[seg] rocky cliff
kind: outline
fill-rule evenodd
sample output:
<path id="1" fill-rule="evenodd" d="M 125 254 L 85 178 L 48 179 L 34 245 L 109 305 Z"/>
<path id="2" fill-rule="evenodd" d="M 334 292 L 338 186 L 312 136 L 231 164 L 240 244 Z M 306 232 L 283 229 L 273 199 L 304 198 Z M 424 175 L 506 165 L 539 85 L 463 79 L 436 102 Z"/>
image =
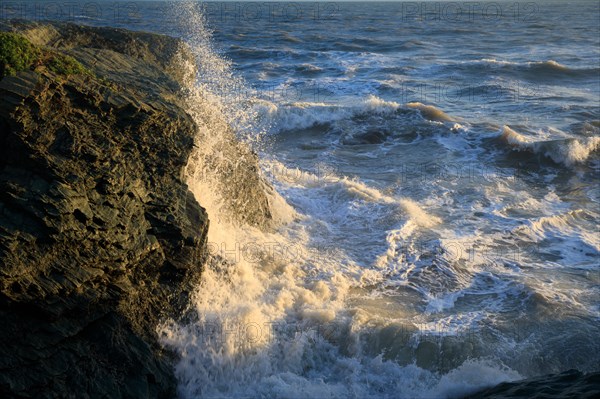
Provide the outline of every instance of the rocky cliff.
<path id="1" fill-rule="evenodd" d="M 155 326 L 164 317 L 178 315 L 186 304 L 189 290 L 198 281 L 205 253 L 208 217 L 184 183 L 183 171 L 193 147 L 196 126 L 177 97 L 185 77 L 176 66 L 190 56 L 182 42 L 169 37 L 107 28 L 94 28 L 63 24 L 0 22 L 0 31 L 11 31 L 30 42 L 41 59 L 0 80 L 0 318 L 0 397 L 111 397 L 174 397 L 175 387 L 170 356 L 156 343 Z M 73 70 L 53 67 L 68 55 L 84 68 Z"/>

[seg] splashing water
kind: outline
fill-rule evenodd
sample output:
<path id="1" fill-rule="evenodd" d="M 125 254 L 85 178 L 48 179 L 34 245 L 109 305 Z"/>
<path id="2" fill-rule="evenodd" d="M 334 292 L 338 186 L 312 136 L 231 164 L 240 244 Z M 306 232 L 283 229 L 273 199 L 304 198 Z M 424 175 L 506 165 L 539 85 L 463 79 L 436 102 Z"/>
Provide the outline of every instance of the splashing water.
<path id="1" fill-rule="evenodd" d="M 501 323 L 487 329 L 487 334 L 464 339 L 470 328 L 488 316 L 497 298 L 528 296 L 522 284 L 508 282 L 496 276 L 505 274 L 504 265 L 491 265 L 495 274 L 458 263 L 448 253 L 416 255 L 417 239 L 443 243 L 443 236 L 452 236 L 443 217 L 434 215 L 429 206 L 329 170 L 326 177 L 294 168 L 266 153 L 265 138 L 272 125 L 273 103 L 267 108 L 233 70 L 232 63 L 217 52 L 198 3 L 179 3 L 173 6 L 198 65 L 185 65 L 191 82 L 184 95 L 189 111 L 198 126 L 195 149 L 186 169 L 188 184 L 201 205 L 207 209 L 211 222 L 208 237 L 209 260 L 192 300 L 187 321 L 168 320 L 157 329 L 162 343 L 180 356 L 176 368 L 181 397 L 264 397 L 405 398 L 458 397 L 498 383 L 522 378 L 520 373 L 505 365 L 512 357 L 521 357 L 522 364 L 535 364 L 535 340 L 529 337 L 519 342 L 502 333 Z M 373 97 L 356 109 L 331 110 L 321 105 L 325 119 L 335 121 L 372 115 L 395 117 L 401 105 Z M 435 107 L 413 102 L 407 108 L 424 116 L 420 123 L 436 122 L 436 130 L 455 120 Z M 452 308 L 463 295 L 487 298 L 483 311 L 463 311 L 434 318 L 428 317 Z M 362 230 L 366 212 L 394 225 L 389 230 L 369 235 Z M 348 242 L 348 238 L 378 241 L 372 254 Z M 416 305 L 415 293 L 426 299 L 426 306 Z M 288 118 L 302 125 L 305 118 L 292 114 Z M 369 268 L 360 260 L 368 256 L 375 261 Z M 477 236 L 461 238 L 484 244 Z M 505 139 L 512 144 L 519 138 L 514 134 Z M 393 289 L 395 297 L 382 295 Z M 546 298 L 535 299 L 544 306 Z"/>

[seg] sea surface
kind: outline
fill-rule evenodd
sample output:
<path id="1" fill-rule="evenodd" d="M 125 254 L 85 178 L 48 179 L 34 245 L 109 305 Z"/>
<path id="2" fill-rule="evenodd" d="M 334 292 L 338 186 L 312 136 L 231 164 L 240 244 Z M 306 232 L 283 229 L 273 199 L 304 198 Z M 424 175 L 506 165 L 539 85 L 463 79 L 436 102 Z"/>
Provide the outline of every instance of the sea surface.
<path id="1" fill-rule="evenodd" d="M 200 63 L 194 86 L 184 93 L 200 128 L 204 148 L 190 167 L 188 183 L 211 217 L 209 244 L 211 256 L 186 322 L 167 321 L 158 330 L 164 345 L 181 355 L 176 369 L 182 397 L 345 398 L 431 398 L 460 397 L 501 382 L 576 369 L 587 372 L 600 370 L 600 155 L 600 3 L 596 1 L 539 1 L 529 2 L 341 2 L 303 3 L 226 2 L 204 3 L 158 2 L 45 2 L 2 2 L 1 18 L 56 19 L 175 35 L 187 41 Z M 214 181 L 195 171 L 203 156 L 228 157 L 222 146 L 223 120 L 259 155 L 262 174 L 274 189 L 270 205 L 277 225 L 260 228 L 237 223 Z M 241 193 L 238 213 L 253 207 L 251 192 Z"/>

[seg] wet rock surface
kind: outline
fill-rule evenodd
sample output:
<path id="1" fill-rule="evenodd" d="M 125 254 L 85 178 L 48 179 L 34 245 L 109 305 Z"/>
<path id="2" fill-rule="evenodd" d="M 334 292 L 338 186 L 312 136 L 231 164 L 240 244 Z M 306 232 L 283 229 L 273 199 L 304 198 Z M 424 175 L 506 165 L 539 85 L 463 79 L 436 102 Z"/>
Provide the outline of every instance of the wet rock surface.
<path id="1" fill-rule="evenodd" d="M 0 397 L 138 397 L 174 397 L 175 386 L 170 355 L 161 351 L 154 328 L 164 317 L 175 317 L 185 308 L 191 288 L 199 279 L 206 249 L 208 217 L 184 183 L 184 169 L 194 145 L 195 124 L 177 98 L 185 77 L 175 65 L 191 58 L 180 41 L 169 37 L 108 28 L 94 28 L 63 24 L 43 24 L 0 21 L 0 30 L 20 33 L 37 46 L 71 56 L 91 71 L 93 75 L 59 75 L 42 67 L 0 79 L 0 318 Z"/>
<path id="2" fill-rule="evenodd" d="M 503 383 L 470 396 L 464 399 L 490 399 L 521 398 L 550 399 L 568 398 L 587 399 L 598 398 L 600 395 L 600 372 L 586 374 L 576 370 L 571 370 L 561 373 L 536 377 L 520 381 Z"/>

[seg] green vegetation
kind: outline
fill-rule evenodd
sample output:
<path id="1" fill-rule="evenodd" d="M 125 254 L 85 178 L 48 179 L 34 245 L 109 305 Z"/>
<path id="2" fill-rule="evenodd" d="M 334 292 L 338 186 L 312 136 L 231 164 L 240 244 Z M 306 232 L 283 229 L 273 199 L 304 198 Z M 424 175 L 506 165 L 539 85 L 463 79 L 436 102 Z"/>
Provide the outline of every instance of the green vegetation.
<path id="1" fill-rule="evenodd" d="M 20 71 L 31 70 L 39 66 L 44 66 L 49 70 L 60 75 L 70 75 L 81 74 L 93 76 L 92 72 L 87 69 L 73 57 L 43 50 L 37 47 L 24 37 L 15 33 L 0 32 L 0 79 L 6 76 L 13 75 Z"/>
<path id="2" fill-rule="evenodd" d="M 72 57 L 64 55 L 53 55 L 47 63 L 47 67 L 52 71 L 58 74 L 66 75 L 83 74 L 91 75 L 91 72 L 87 69 L 80 63 Z"/>
<path id="3" fill-rule="evenodd" d="M 18 72 L 31 68 L 41 58 L 41 51 L 26 39 L 19 35 L 12 33 L 0 32 L 0 79 L 7 75 L 14 75 Z"/>

